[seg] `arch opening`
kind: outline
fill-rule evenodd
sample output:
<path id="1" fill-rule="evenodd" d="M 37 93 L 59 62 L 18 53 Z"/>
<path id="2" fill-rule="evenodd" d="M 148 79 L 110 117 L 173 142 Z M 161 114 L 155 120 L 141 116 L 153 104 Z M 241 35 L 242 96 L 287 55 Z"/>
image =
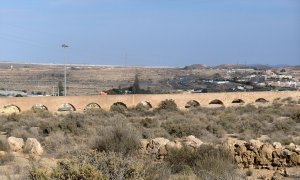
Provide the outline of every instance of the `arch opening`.
<path id="1" fill-rule="evenodd" d="M 116 102 L 112 104 L 110 108 L 110 112 L 111 111 L 122 113 L 125 113 L 127 109 L 126 103 L 125 105 L 123 102 Z"/>
<path id="2" fill-rule="evenodd" d="M 65 103 L 61 105 L 58 109 L 58 111 L 63 111 L 61 112 L 66 111 L 76 111 L 75 107 L 71 104 L 69 103 Z"/>
<path id="3" fill-rule="evenodd" d="M 224 105 L 224 104 L 221 100 L 217 99 L 215 99 L 209 102 L 211 103 L 208 104 L 213 105 Z"/>
<path id="4" fill-rule="evenodd" d="M 119 106 L 123 107 L 127 109 L 127 105 L 125 103 L 121 102 L 115 102 L 115 104 L 114 102 L 112 106 Z"/>
<path id="5" fill-rule="evenodd" d="M 265 100 L 267 99 L 261 98 L 259 98 L 254 101 L 257 103 L 266 103 L 270 101 Z"/>
<path id="6" fill-rule="evenodd" d="M 151 103 L 147 101 L 142 101 L 137 104 L 136 108 L 142 108 L 151 109 L 152 107 Z"/>
<path id="7" fill-rule="evenodd" d="M 44 105 L 40 103 L 37 103 L 39 104 L 34 104 L 36 105 L 32 106 L 32 110 L 48 110 L 48 108 Z"/>
<path id="8" fill-rule="evenodd" d="M 200 107 L 200 103 L 198 101 L 194 100 L 191 100 L 186 103 L 185 108 L 193 108 Z"/>
<path id="9" fill-rule="evenodd" d="M 8 104 L 10 105 L 5 105 L 3 108 L 2 113 L 17 113 L 21 112 L 21 109 L 17 106 L 13 104 Z"/>
<path id="10" fill-rule="evenodd" d="M 246 102 L 244 100 L 240 99 L 234 99 L 232 102 L 232 103 L 237 104 L 244 104 Z"/>
<path id="11" fill-rule="evenodd" d="M 91 110 L 100 110 L 101 108 L 101 106 L 97 103 L 90 103 L 87 105 L 86 106 L 84 109 L 84 111 Z"/>

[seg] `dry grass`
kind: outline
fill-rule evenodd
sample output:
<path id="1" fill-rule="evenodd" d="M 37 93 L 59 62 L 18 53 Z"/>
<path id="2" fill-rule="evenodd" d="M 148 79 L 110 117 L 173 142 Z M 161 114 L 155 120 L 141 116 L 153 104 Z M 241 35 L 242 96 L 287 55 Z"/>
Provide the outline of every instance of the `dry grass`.
<path id="1" fill-rule="evenodd" d="M 67 163 L 57 168 L 68 167 L 74 170 L 75 174 L 82 171 L 86 173 L 91 172 L 100 177 L 121 177 L 128 176 L 127 168 L 134 166 L 134 173 L 138 173 L 145 179 L 183 179 L 196 177 L 202 179 L 217 179 L 222 176 L 226 179 L 240 179 L 239 175 L 232 173 L 235 166 L 225 152 L 209 147 L 203 147 L 193 153 L 187 149 L 172 152 L 165 162 L 156 162 L 138 154 L 139 144 L 139 139 L 144 138 L 164 137 L 170 139 L 192 135 L 208 143 L 219 144 L 224 135 L 234 133 L 243 139 L 249 140 L 267 134 L 272 140 L 287 144 L 292 143 L 299 144 L 300 130 L 299 105 L 287 99 L 285 104 L 275 103 L 267 107 L 255 107 L 250 105 L 238 107 L 223 108 L 225 107 L 212 109 L 199 107 L 186 111 L 179 111 L 171 100 L 162 102 L 160 108 L 152 110 L 135 108 L 122 110 L 117 109 L 107 112 L 100 110 L 92 110 L 84 113 L 52 114 L 46 111 L 31 111 L 4 116 L 0 116 L 0 130 L 7 132 L 8 136 L 22 137 L 25 141 L 28 137 L 37 138 L 45 149 L 47 155 L 56 158 L 68 159 Z M 91 150 L 105 162 L 123 163 L 128 162 L 126 168 L 122 167 L 124 171 L 120 172 L 115 169 L 110 170 L 103 164 L 99 168 L 92 160 L 87 164 L 80 164 L 83 157 L 87 159 L 90 155 L 74 152 L 90 152 Z M 7 144 L 0 139 L 0 150 L 7 150 Z M 36 169 L 32 171 L 38 176 L 45 172 Z M 60 168 L 62 174 L 69 174 Z M 50 173 L 49 177 L 57 177 Z"/>

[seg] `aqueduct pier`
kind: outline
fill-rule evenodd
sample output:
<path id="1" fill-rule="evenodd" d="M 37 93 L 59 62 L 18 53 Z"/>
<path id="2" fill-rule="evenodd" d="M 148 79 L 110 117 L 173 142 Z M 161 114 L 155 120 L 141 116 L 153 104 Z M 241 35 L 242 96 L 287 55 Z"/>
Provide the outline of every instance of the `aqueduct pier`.
<path id="1" fill-rule="evenodd" d="M 135 107 L 138 103 L 142 102 L 146 102 L 150 104 L 153 108 L 158 107 L 159 103 L 164 100 L 169 99 L 173 99 L 177 105 L 181 109 L 185 109 L 188 102 L 193 101 L 200 104 L 200 106 L 205 107 L 211 107 L 216 104 L 227 106 L 253 104 L 257 102 L 267 103 L 271 103 L 277 99 L 284 99 L 290 97 L 299 101 L 300 99 L 300 91 L 280 91 L 276 92 L 234 92 L 220 93 L 174 94 L 145 94 L 117 95 L 95 96 L 74 96 L 58 97 L 54 96 L 46 97 L 16 97 L 0 98 L 0 109 L 9 105 L 13 105 L 19 108 L 20 111 L 25 111 L 29 110 L 34 106 L 38 104 L 45 106 L 48 110 L 52 112 L 56 112 L 64 104 L 69 104 L 73 106 L 75 111 L 83 111 L 87 105 L 91 103 L 99 105 L 103 110 L 109 110 L 111 106 L 115 103 L 124 103 L 128 107 Z"/>

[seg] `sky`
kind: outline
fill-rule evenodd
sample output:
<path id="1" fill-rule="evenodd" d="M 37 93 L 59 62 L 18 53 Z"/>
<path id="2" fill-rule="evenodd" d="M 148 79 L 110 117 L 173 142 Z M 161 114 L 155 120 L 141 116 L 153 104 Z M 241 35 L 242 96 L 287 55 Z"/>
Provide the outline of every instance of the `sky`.
<path id="1" fill-rule="evenodd" d="M 281 64 L 300 65 L 300 0 L 294 0 L 25 0 L 0 0 L 0 61 L 10 61 L 26 63 L 50 63 L 61 64 L 66 60 L 68 64 L 126 65 L 131 66 L 161 66 L 180 67 L 192 64 L 216 65 L 221 64 L 267 64 L 274 65 Z M 64 43 L 69 44 L 68 48 L 64 49 L 60 46 Z"/>

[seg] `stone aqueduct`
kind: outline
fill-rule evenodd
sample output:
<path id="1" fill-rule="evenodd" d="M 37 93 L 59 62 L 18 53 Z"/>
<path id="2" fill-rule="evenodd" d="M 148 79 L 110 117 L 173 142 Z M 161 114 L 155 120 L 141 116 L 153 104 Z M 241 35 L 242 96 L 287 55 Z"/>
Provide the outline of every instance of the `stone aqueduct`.
<path id="1" fill-rule="evenodd" d="M 198 103 L 203 107 L 213 107 L 213 104 L 217 104 L 227 106 L 242 105 L 249 104 L 253 104 L 257 102 L 267 102 L 272 103 L 276 99 L 282 99 L 291 97 L 295 99 L 300 100 L 300 91 L 283 91 L 281 92 L 241 92 L 219 93 L 186 94 L 153 94 L 141 95 L 143 94 L 135 95 L 118 95 L 96 96 L 78 96 L 56 97 L 22 97 L 0 98 L 0 108 L 3 107 L 13 106 L 17 107 L 21 111 L 26 111 L 37 105 L 37 104 L 42 105 L 52 112 L 56 112 L 64 104 L 69 104 L 74 107 L 74 110 L 81 112 L 85 109 L 88 104 L 92 103 L 98 105 L 105 110 L 109 110 L 111 106 L 115 103 L 124 103 L 128 107 L 135 107 L 138 103 L 143 102 L 150 103 L 153 108 L 158 107 L 159 103 L 164 100 L 169 99 L 173 99 L 177 105 L 181 109 L 185 109 L 188 102 L 192 101 Z"/>

